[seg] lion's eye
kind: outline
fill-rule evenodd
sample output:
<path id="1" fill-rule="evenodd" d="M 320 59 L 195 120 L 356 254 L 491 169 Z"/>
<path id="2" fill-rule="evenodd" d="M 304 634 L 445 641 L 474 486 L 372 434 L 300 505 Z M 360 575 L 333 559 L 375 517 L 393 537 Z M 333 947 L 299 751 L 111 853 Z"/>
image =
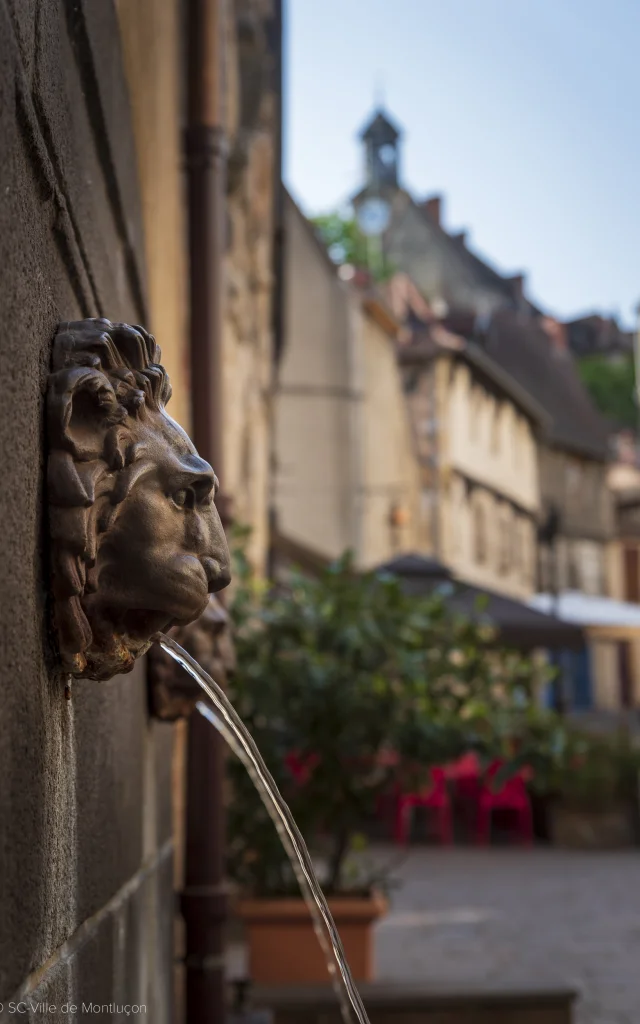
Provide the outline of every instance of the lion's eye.
<path id="1" fill-rule="evenodd" d="M 175 492 L 172 497 L 175 504 L 182 508 L 188 508 L 193 506 L 193 492 L 189 489 L 182 489 Z"/>

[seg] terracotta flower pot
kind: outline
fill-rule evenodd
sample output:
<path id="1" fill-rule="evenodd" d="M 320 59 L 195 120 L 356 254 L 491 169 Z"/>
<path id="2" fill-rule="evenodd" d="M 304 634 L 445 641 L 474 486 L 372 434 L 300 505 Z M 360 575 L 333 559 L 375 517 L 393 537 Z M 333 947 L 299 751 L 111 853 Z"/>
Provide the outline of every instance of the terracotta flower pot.
<path id="1" fill-rule="evenodd" d="M 330 981 L 328 970 L 310 919 L 309 911 L 303 899 L 252 899 L 240 900 L 235 909 L 244 923 L 249 952 L 249 975 L 255 984 L 316 984 Z M 340 936 L 355 981 L 373 980 L 373 925 L 386 911 L 388 905 L 382 896 L 375 894 L 370 897 L 339 897 L 328 901 Z"/>

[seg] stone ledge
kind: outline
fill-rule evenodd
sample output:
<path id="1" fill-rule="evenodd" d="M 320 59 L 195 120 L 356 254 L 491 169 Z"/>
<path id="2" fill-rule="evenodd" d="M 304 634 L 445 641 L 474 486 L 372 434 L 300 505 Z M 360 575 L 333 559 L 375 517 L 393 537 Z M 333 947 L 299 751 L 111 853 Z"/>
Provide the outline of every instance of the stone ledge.
<path id="1" fill-rule="evenodd" d="M 174 842 L 172 838 L 165 842 L 115 894 L 91 916 L 83 921 L 67 939 L 50 955 L 46 961 L 28 975 L 16 991 L 5 999 L 5 1003 L 19 1003 L 26 1000 L 36 1003 L 41 1000 L 34 997 L 34 993 L 47 990 L 50 978 L 58 979 L 62 971 L 101 935 L 106 925 L 113 930 L 113 922 L 118 915 L 132 913 L 131 905 L 147 883 L 154 881 L 165 870 L 169 882 L 168 891 L 173 894 L 172 886 Z M 170 921 L 173 908 L 170 904 L 166 908 Z M 90 977 L 96 980 L 95 970 Z M 153 920 L 159 919 L 156 912 Z M 4 1020 L 0 1009 L 0 1020 Z"/>
<path id="2" fill-rule="evenodd" d="M 466 1024 L 573 1024 L 572 1009 L 576 993 L 570 988 L 537 986 L 514 988 L 479 987 L 450 990 L 439 990 L 424 985 L 371 983 L 359 987 L 372 1024 Z M 252 1005 L 272 1010 L 274 1024 L 338 1024 L 341 1016 L 331 987 L 256 988 L 252 992 Z"/>

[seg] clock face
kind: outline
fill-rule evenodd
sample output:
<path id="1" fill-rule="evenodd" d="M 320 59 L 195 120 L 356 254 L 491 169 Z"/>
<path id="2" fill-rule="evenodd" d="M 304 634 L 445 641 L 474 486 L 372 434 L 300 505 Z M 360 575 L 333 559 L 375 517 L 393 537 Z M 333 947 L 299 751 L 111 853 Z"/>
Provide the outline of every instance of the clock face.
<path id="1" fill-rule="evenodd" d="M 389 222 L 390 216 L 390 209 L 389 205 L 385 200 L 375 197 L 371 197 L 363 202 L 357 211 L 356 218 L 359 226 L 364 235 L 369 236 L 374 236 L 382 234 L 385 230 Z"/>
<path id="2" fill-rule="evenodd" d="M 379 149 L 379 156 L 381 161 L 385 167 L 391 167 L 395 164 L 396 153 L 395 149 L 392 145 L 386 144 Z"/>

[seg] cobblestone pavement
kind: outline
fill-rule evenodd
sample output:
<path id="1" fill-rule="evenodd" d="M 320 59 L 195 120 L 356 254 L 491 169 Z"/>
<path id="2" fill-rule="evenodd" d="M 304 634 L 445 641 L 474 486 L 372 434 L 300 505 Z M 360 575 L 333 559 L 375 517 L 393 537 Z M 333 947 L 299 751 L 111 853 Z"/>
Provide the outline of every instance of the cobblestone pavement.
<path id="1" fill-rule="evenodd" d="M 414 847 L 397 872 L 401 885 L 392 895 L 390 916 L 377 929 L 376 946 L 377 973 L 380 980 L 424 980 L 438 987 L 483 984 L 573 986 L 579 993 L 575 1024 L 640 1024 L 640 851 L 586 853 L 554 850 L 442 850 Z M 392 849 L 376 851 L 376 858 L 398 856 Z"/>

